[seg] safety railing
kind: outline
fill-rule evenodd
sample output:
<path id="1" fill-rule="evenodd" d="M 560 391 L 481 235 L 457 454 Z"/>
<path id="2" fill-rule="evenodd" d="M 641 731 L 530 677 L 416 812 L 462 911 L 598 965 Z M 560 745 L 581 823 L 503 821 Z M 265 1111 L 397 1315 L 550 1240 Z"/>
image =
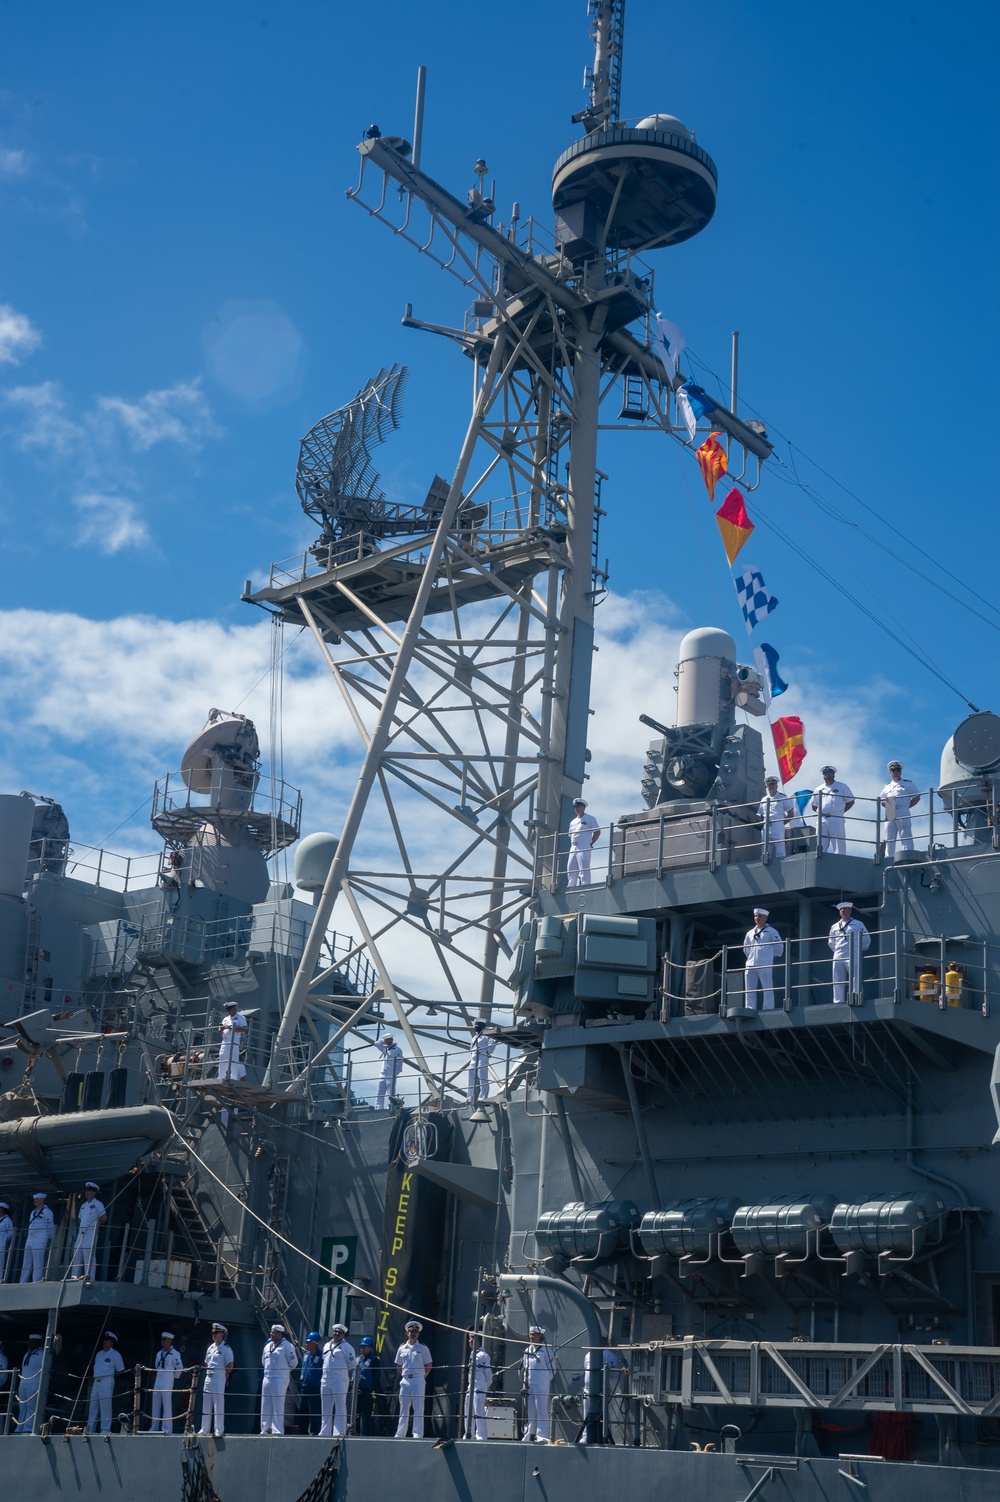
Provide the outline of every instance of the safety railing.
<path id="1" fill-rule="evenodd" d="M 62 876 L 94 886 L 123 891 L 155 886 L 160 871 L 162 858 L 159 851 L 126 855 L 74 842 L 70 844 L 63 840 L 40 840 L 32 843 L 31 870 L 41 874 Z"/>
<path id="2" fill-rule="evenodd" d="M 759 950 L 754 944 L 723 945 L 715 954 L 678 964 L 664 957 L 661 983 L 662 1017 L 724 1013 L 742 1009 L 787 1010 L 807 1005 L 838 1003 L 857 1006 L 871 1000 L 915 1001 L 944 1010 L 969 1010 L 990 1016 L 1000 959 L 1000 946 L 964 936 L 926 936 L 899 928 L 842 930 L 838 919 L 828 935 L 787 939 Z"/>
<path id="3" fill-rule="evenodd" d="M 663 876 L 675 870 L 750 862 L 770 864 L 798 855 L 849 855 L 880 863 L 907 857 L 942 860 L 979 851 L 985 855 L 1000 850 L 1000 827 L 994 791 L 990 786 L 978 799 L 967 796 L 958 804 L 953 793 L 931 789 L 918 794 L 919 802 L 910 809 L 909 800 L 862 797 L 851 800 L 806 790 L 790 796 L 788 812 L 776 817 L 766 800 L 738 804 L 665 805 L 575 834 L 542 835 L 536 843 L 534 883 L 553 891 L 604 884 L 634 876 Z"/>
<path id="4" fill-rule="evenodd" d="M 250 831 L 262 853 L 283 848 L 297 839 L 301 821 L 301 792 L 283 780 L 261 777 L 257 774 L 223 766 L 211 773 L 211 787 L 206 791 L 192 791 L 182 772 L 171 773 L 155 782 L 150 823 L 166 838 L 182 844 L 203 830 L 206 823 L 240 823 Z M 213 860 L 212 846 L 198 852 L 202 863 L 209 863 Z M 189 879 L 196 879 L 198 873 L 193 869 Z"/>

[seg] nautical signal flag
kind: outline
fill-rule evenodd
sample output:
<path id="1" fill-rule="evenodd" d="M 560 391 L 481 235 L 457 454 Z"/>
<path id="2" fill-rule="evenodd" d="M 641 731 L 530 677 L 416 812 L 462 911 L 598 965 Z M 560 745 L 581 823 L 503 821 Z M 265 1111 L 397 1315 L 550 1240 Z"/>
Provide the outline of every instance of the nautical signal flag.
<path id="1" fill-rule="evenodd" d="M 720 433 L 712 432 L 706 440 L 695 452 L 710 499 L 714 499 L 715 486 L 726 472 L 728 465 L 728 459 L 725 451 L 717 441 Z"/>
<path id="2" fill-rule="evenodd" d="M 753 656 L 765 687 L 765 702 L 769 704 L 772 698 L 779 696 L 787 690 L 788 685 L 780 676 L 778 670 L 779 653 L 769 644 L 763 643 L 753 647 Z"/>
<path id="3" fill-rule="evenodd" d="M 654 352 L 659 356 L 665 367 L 671 380 L 676 379 L 679 356 L 686 349 L 686 340 L 678 326 L 658 313 L 655 319 L 655 325 L 651 335 Z"/>
<path id="4" fill-rule="evenodd" d="M 771 727 L 781 781 L 784 785 L 794 777 L 807 755 L 804 739 L 803 723 L 799 717 L 790 715 L 777 719 Z"/>
<path id="5" fill-rule="evenodd" d="M 739 602 L 746 622 L 748 633 L 752 632 L 755 626 L 776 608 L 779 602 L 766 588 L 762 574 L 757 570 L 748 568 L 738 575 L 733 575 Z"/>
<path id="6" fill-rule="evenodd" d="M 721 506 L 715 514 L 729 563 L 734 564 L 737 556 L 754 529 L 754 525 L 747 512 L 742 494 L 735 486 L 729 493 Z"/>

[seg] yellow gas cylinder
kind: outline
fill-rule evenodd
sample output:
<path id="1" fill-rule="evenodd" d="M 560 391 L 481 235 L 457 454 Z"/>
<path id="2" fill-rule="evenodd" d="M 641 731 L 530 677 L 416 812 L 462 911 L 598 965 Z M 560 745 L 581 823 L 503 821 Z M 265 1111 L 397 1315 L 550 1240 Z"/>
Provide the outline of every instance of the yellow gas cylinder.
<path id="1" fill-rule="evenodd" d="M 938 979 L 936 970 L 928 966 L 918 975 L 916 987 L 916 999 L 925 1002 L 936 1003 L 938 999 Z"/>
<path id="2" fill-rule="evenodd" d="M 945 976 L 945 998 L 947 1007 L 962 1007 L 963 975 L 956 962 L 952 962 L 949 966 Z"/>

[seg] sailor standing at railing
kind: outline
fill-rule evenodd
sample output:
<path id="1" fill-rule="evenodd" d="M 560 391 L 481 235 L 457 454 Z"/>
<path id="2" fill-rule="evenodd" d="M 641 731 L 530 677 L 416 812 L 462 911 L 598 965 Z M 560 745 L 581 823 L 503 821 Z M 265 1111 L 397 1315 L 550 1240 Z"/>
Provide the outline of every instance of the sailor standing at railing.
<path id="1" fill-rule="evenodd" d="M 54 1219 L 52 1211 L 46 1205 L 46 1193 L 37 1191 L 33 1198 L 33 1207 L 28 1220 L 20 1280 L 21 1283 L 44 1280 L 47 1252 L 54 1233 Z"/>
<path id="2" fill-rule="evenodd" d="M 161 1335 L 161 1346 L 154 1359 L 154 1382 L 152 1396 L 152 1420 L 150 1432 L 173 1433 L 173 1408 L 172 1395 L 176 1377 L 183 1369 L 183 1360 L 179 1352 L 175 1349 L 173 1333 L 164 1331 Z"/>
<path id="3" fill-rule="evenodd" d="M 569 853 L 567 865 L 567 883 L 569 887 L 590 886 L 590 879 L 592 849 L 599 837 L 600 827 L 597 818 L 588 813 L 586 800 L 578 798 L 573 801 L 574 816 L 569 825 Z"/>
<path id="4" fill-rule="evenodd" d="M 486 1394 L 493 1380 L 493 1371 L 490 1356 L 484 1346 L 482 1337 L 472 1330 L 469 1334 L 469 1364 L 465 1434 L 466 1439 L 484 1440 L 488 1438 L 486 1411 Z"/>
<path id="5" fill-rule="evenodd" d="M 754 909 L 754 927 L 746 933 L 743 947 L 746 958 L 745 973 L 745 1006 L 757 1009 L 757 990 L 759 985 L 763 993 L 763 1010 L 773 1010 L 775 1005 L 772 979 L 774 962 L 783 956 L 784 944 L 778 931 L 767 923 L 769 911 L 759 907 Z"/>
<path id="6" fill-rule="evenodd" d="M 467 1092 L 467 1104 L 474 1105 L 478 1096 L 479 1101 L 486 1101 L 489 1094 L 489 1061 L 496 1047 L 496 1039 L 486 1035 L 484 1019 L 477 1018 L 474 1022 L 471 1040 Z"/>
<path id="7" fill-rule="evenodd" d="M 9 1213 L 10 1207 L 7 1201 L 0 1201 L 0 1281 L 5 1280 L 8 1249 L 14 1233 L 14 1225 Z"/>
<path id="8" fill-rule="evenodd" d="M 845 814 L 854 806 L 854 796 L 847 784 L 836 780 L 836 768 L 827 764 L 821 770 L 824 781 L 815 789 L 811 804 L 812 811 L 820 813 L 820 846 L 823 853 L 846 854 Z"/>
<path id="9" fill-rule="evenodd" d="M 323 1348 L 323 1365 L 320 1398 L 322 1421 L 318 1437 L 343 1437 L 346 1433 L 348 1413 L 348 1397 L 351 1375 L 357 1365 L 357 1356 L 354 1349 L 346 1339 L 347 1327 L 338 1323 L 331 1328 L 331 1338 Z"/>
<path id="10" fill-rule="evenodd" d="M 246 1066 L 240 1061 L 241 1042 L 245 1037 L 248 1025 L 246 1017 L 238 1011 L 238 1006 L 234 999 L 226 1002 L 226 1014 L 219 1027 L 222 1038 L 218 1059 L 218 1079 L 241 1081 L 246 1077 Z"/>
<path id="11" fill-rule="evenodd" d="M 30 1434 L 33 1426 L 37 1403 L 37 1397 L 43 1360 L 43 1335 L 36 1333 L 28 1335 L 28 1348 L 20 1364 L 17 1394 L 19 1408 L 17 1422 L 17 1433 L 22 1434 Z"/>
<path id="12" fill-rule="evenodd" d="M 861 955 L 870 948 L 871 938 L 862 920 L 853 917 L 853 902 L 843 901 L 837 904 L 839 920 L 830 928 L 829 943 L 833 958 L 832 964 L 833 1000 L 835 1004 L 844 1004 L 847 1000 L 847 989 L 850 982 L 853 993 L 860 995 L 862 989 L 861 970 Z"/>
<path id="13" fill-rule="evenodd" d="M 226 1343 L 227 1326 L 214 1322 L 211 1327 L 211 1338 L 204 1360 L 205 1373 L 200 1434 L 207 1435 L 214 1432 L 215 1437 L 222 1437 L 225 1429 L 225 1395 L 226 1381 L 234 1366 L 234 1356 L 232 1350 Z"/>
<path id="14" fill-rule="evenodd" d="M 778 778 L 769 775 L 765 780 L 766 791 L 758 806 L 757 812 L 761 823 L 762 858 L 766 858 L 769 852 L 774 859 L 783 859 L 786 853 L 785 836 L 786 821 L 792 818 L 797 810 L 792 797 L 778 791 Z"/>
<path id="15" fill-rule="evenodd" d="M 403 1056 L 401 1048 L 396 1044 L 392 1035 L 387 1033 L 376 1045 L 381 1055 L 381 1068 L 378 1084 L 375 1109 L 380 1111 L 389 1109 L 396 1090 L 396 1083 Z"/>
<path id="16" fill-rule="evenodd" d="M 399 1418 L 394 1438 L 405 1438 L 410 1417 L 412 1411 L 412 1438 L 422 1440 L 424 1433 L 424 1412 L 426 1381 L 432 1366 L 431 1351 L 418 1339 L 423 1328 L 419 1321 L 411 1320 L 405 1325 L 406 1341 L 397 1350 L 395 1358 L 396 1371 L 400 1379 L 399 1396 Z"/>
<path id="17" fill-rule="evenodd" d="M 526 1390 L 526 1427 L 522 1442 L 538 1441 L 547 1443 L 550 1435 L 549 1394 L 555 1368 L 552 1354 L 544 1339 L 545 1332 L 541 1327 L 531 1326 L 529 1330 L 529 1343 L 525 1350 L 522 1361 Z"/>
<path id="18" fill-rule="evenodd" d="M 285 1404 L 292 1370 L 298 1365 L 298 1358 L 294 1346 L 286 1337 L 285 1327 L 279 1323 L 271 1325 L 269 1341 L 264 1346 L 262 1356 L 263 1377 L 261 1395 L 261 1435 L 284 1436 Z"/>
<path id="19" fill-rule="evenodd" d="M 910 811 L 920 800 L 919 790 L 911 780 L 902 777 L 903 766 L 899 761 L 889 761 L 888 768 L 890 779 L 879 795 L 881 804 L 885 814 L 885 851 L 887 859 L 893 859 L 898 842 L 899 849 L 909 851 L 914 848 L 913 842 Z"/>
<path id="20" fill-rule="evenodd" d="M 108 1221 L 104 1205 L 97 1197 L 100 1187 L 95 1181 L 86 1181 L 84 1192 L 84 1198 L 79 1207 L 79 1228 L 73 1251 L 73 1255 L 69 1275 L 71 1279 L 91 1279 L 93 1275 L 97 1230 Z"/>
<path id="21" fill-rule="evenodd" d="M 110 1434 L 115 1378 L 125 1370 L 124 1360 L 116 1349 L 117 1335 L 110 1331 L 106 1331 L 102 1337 L 101 1348 L 97 1353 L 94 1360 L 89 1411 L 86 1432 Z"/>

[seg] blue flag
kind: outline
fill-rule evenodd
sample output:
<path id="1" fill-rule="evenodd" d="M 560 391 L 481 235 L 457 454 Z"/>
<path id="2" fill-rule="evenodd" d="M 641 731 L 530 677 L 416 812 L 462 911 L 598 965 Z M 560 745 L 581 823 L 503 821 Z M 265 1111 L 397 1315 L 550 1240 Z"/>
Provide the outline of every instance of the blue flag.
<path id="1" fill-rule="evenodd" d="M 683 389 L 695 413 L 698 418 L 706 417 L 717 409 L 719 404 L 697 385 L 688 380 Z"/>
<path id="2" fill-rule="evenodd" d="M 786 691 L 789 686 L 780 676 L 778 670 L 779 653 L 769 644 L 763 643 L 753 649 L 754 659 L 765 685 L 768 702 Z"/>

